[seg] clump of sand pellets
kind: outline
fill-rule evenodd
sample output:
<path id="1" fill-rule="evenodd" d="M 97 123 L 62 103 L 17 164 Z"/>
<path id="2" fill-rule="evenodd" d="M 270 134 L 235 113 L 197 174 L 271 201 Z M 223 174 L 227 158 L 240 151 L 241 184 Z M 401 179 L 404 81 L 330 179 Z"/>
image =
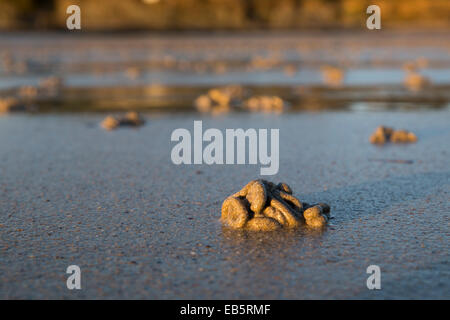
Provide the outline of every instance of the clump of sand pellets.
<path id="1" fill-rule="evenodd" d="M 105 118 L 101 123 L 101 127 L 108 131 L 116 129 L 116 128 L 125 126 L 132 127 L 138 127 L 144 124 L 145 120 L 136 112 L 128 112 L 122 117 L 115 117 L 110 115 Z"/>
<path id="2" fill-rule="evenodd" d="M 417 136 L 413 133 L 406 130 L 395 130 L 389 127 L 379 126 L 370 137 L 369 141 L 373 144 L 384 144 L 388 142 L 397 143 L 413 143 L 417 142 Z"/>
<path id="3" fill-rule="evenodd" d="M 194 102 L 194 104 L 198 111 L 205 113 L 220 114 L 229 112 L 232 108 L 239 104 L 243 94 L 243 88 L 240 86 L 235 86 L 231 85 L 220 88 L 211 89 L 205 94 L 199 96 Z"/>
<path id="4" fill-rule="evenodd" d="M 323 203 L 312 205 L 300 202 L 297 198 L 293 196 L 291 188 L 285 183 L 275 184 L 265 180 L 253 180 L 238 192 L 228 197 L 222 204 L 221 219 L 222 223 L 234 229 L 242 229 L 256 231 L 271 231 L 279 229 L 292 229 L 304 224 L 314 228 L 319 228 L 325 226 L 330 217 L 330 206 Z"/>
<path id="5" fill-rule="evenodd" d="M 252 112 L 277 113 L 281 113 L 289 106 L 288 102 L 277 96 L 263 95 L 248 96 L 249 91 L 238 85 L 231 85 L 228 86 L 210 89 L 206 94 L 203 94 L 196 98 L 194 105 L 198 111 L 215 115 L 226 113 L 235 110 L 246 110 Z"/>
<path id="6" fill-rule="evenodd" d="M 254 96 L 244 101 L 244 108 L 253 112 L 278 113 L 282 113 L 287 104 L 280 97 L 276 96 Z"/>

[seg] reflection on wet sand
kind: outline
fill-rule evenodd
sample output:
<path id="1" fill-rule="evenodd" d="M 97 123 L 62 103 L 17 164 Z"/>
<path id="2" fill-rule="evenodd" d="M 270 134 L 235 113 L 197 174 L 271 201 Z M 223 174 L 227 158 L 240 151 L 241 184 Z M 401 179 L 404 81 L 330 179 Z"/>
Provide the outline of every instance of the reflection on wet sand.
<path id="1" fill-rule="evenodd" d="M 4 107 L 1 111 L 34 110 L 109 110 L 196 110 L 213 114 L 235 111 L 258 111 L 279 113 L 284 111 L 333 109 L 347 107 L 354 102 L 407 102 L 413 104 L 441 104 L 450 100 L 450 68 L 448 32 L 413 34 L 405 31 L 367 37 L 360 34 L 342 33 L 330 36 L 325 33 L 275 33 L 262 36 L 258 33 L 226 34 L 216 36 L 197 34 L 182 36 L 149 35 L 84 36 L 67 38 L 60 34 L 0 34 L 0 92 L 2 99 L 13 98 L 26 108 Z"/>

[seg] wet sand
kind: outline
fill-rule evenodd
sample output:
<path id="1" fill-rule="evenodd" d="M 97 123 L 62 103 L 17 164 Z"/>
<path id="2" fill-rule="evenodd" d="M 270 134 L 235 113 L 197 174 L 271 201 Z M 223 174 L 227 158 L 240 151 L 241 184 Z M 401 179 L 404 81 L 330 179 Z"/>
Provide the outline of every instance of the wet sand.
<path id="1" fill-rule="evenodd" d="M 0 117 L 0 298 L 94 298 L 197 299 L 410 298 L 450 298 L 448 239 L 449 234 L 450 192 L 450 113 L 448 108 L 436 111 L 348 112 L 299 113 L 278 115 L 234 114 L 213 118 L 192 113 L 147 115 L 147 124 L 139 129 L 120 129 L 107 133 L 98 126 L 105 114 L 14 114 Z M 192 129 L 193 120 L 202 119 L 204 128 L 280 128 L 280 172 L 268 180 L 287 182 L 300 200 L 311 203 L 322 201 L 331 205 L 334 218 L 326 229 L 314 232 L 302 229 L 292 232 L 257 234 L 223 229 L 219 221 L 222 200 L 259 175 L 259 166 L 228 165 L 174 166 L 170 159 L 170 133 L 176 128 Z M 417 144 L 374 146 L 368 142 L 369 134 L 380 124 L 411 130 L 420 138 Z M 72 264 L 80 265 L 82 274 L 82 290 L 67 290 L 65 269 Z M 380 265 L 382 290 L 368 290 L 366 268 L 372 264 Z"/>

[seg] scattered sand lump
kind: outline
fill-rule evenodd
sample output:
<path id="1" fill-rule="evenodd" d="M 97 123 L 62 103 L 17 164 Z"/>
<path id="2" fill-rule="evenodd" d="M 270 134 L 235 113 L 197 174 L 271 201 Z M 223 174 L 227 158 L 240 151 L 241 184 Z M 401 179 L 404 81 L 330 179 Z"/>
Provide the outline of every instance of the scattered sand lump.
<path id="1" fill-rule="evenodd" d="M 228 87 L 210 89 L 207 94 L 201 95 L 193 102 L 198 111 L 206 113 L 206 112 L 210 112 L 214 114 L 226 113 L 226 112 L 230 111 L 232 105 L 236 104 L 241 99 L 243 92 L 242 86 L 226 86 Z"/>
<path id="2" fill-rule="evenodd" d="M 113 130 L 119 127 L 120 126 L 128 126 L 137 127 L 143 125 L 145 122 L 145 120 L 141 118 L 139 114 L 136 112 L 129 112 L 123 117 L 114 117 L 110 115 L 105 118 L 101 123 L 101 125 L 104 129 L 109 130 Z"/>
<path id="3" fill-rule="evenodd" d="M 64 82 L 62 78 L 55 76 L 49 76 L 51 77 L 44 78 L 39 81 L 39 90 L 41 94 L 53 96 L 53 95 L 57 95 L 60 93 L 64 86 Z"/>
<path id="4" fill-rule="evenodd" d="M 138 79 L 141 73 L 139 69 L 136 67 L 130 67 L 126 69 L 125 74 L 129 79 L 134 80 Z"/>
<path id="5" fill-rule="evenodd" d="M 424 76 L 419 73 L 415 71 L 411 71 L 413 72 L 407 72 L 406 77 L 405 75 L 404 83 L 405 87 L 411 91 L 419 91 L 429 86 L 430 86 L 431 82 L 429 78 L 425 76 Z"/>
<path id="6" fill-rule="evenodd" d="M 18 95 L 22 98 L 27 99 L 32 99 L 36 98 L 38 94 L 38 90 L 37 87 L 33 86 L 25 85 L 26 86 L 21 86 L 18 91 Z"/>
<path id="7" fill-rule="evenodd" d="M 238 107 L 240 106 L 247 110 L 255 112 L 270 112 L 281 113 L 288 104 L 279 97 L 277 96 L 254 96 L 244 100 L 245 90 L 240 86 L 236 85 L 226 86 L 226 87 L 210 89 L 207 93 L 199 96 L 194 102 L 194 104 L 197 110 L 204 113 L 220 114 L 229 112 L 234 107 Z"/>
<path id="8" fill-rule="evenodd" d="M 26 107 L 22 104 L 21 104 L 19 100 L 13 97 L 9 97 L 5 98 L 0 98 L 0 113 L 4 113 L 18 111 L 25 111 Z"/>
<path id="9" fill-rule="evenodd" d="M 255 96 L 248 99 L 244 102 L 244 108 L 254 112 L 272 112 L 281 113 L 286 105 L 284 101 L 280 97 L 276 96 Z"/>
<path id="10" fill-rule="evenodd" d="M 417 137 L 414 133 L 404 130 L 395 130 L 392 128 L 381 126 L 380 125 L 370 137 L 370 142 L 374 144 L 383 144 L 388 142 L 399 143 L 413 143 L 417 141 Z"/>
<path id="11" fill-rule="evenodd" d="M 316 228 L 324 226 L 329 219 L 330 207 L 326 204 L 309 205 L 301 202 L 293 196 L 291 188 L 286 183 L 280 183 L 277 185 L 271 182 L 263 180 L 253 180 L 246 185 L 243 189 L 227 198 L 222 204 L 221 221 L 225 224 L 234 229 L 243 229 L 257 231 L 270 231 L 284 228 L 289 229 L 296 228 L 305 223 L 309 226 Z"/>
<path id="12" fill-rule="evenodd" d="M 409 61 L 404 64 L 403 68 L 406 72 L 404 80 L 404 85 L 408 90 L 413 91 L 419 91 L 431 85 L 431 80 L 427 77 L 419 73 L 419 70 L 428 67 L 428 60 L 422 57 L 418 57 L 415 61 Z"/>
<path id="13" fill-rule="evenodd" d="M 283 71 L 284 74 L 289 77 L 293 77 L 297 72 L 298 70 L 296 66 L 291 64 L 287 64 L 289 65 L 284 66 Z"/>
<path id="14" fill-rule="evenodd" d="M 345 74 L 344 70 L 340 68 L 333 66 L 324 66 L 321 68 L 322 72 L 323 80 L 326 85 L 333 87 L 338 87 L 342 85 L 344 80 Z"/>

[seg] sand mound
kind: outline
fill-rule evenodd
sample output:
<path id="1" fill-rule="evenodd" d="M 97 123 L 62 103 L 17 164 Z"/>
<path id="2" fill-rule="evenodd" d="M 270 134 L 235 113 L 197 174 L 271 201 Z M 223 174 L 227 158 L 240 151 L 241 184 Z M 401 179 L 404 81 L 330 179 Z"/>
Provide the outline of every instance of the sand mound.
<path id="1" fill-rule="evenodd" d="M 235 229 L 243 229 L 255 231 L 271 231 L 284 228 L 287 229 L 297 228 L 304 223 L 309 226 L 315 228 L 321 227 L 325 225 L 329 219 L 330 207 L 326 204 L 322 203 L 311 206 L 305 203 L 300 202 L 297 198 L 293 196 L 291 188 L 286 183 L 280 183 L 277 185 L 271 182 L 263 180 L 253 180 L 238 192 L 227 198 L 222 204 L 221 221 L 228 226 Z"/>

